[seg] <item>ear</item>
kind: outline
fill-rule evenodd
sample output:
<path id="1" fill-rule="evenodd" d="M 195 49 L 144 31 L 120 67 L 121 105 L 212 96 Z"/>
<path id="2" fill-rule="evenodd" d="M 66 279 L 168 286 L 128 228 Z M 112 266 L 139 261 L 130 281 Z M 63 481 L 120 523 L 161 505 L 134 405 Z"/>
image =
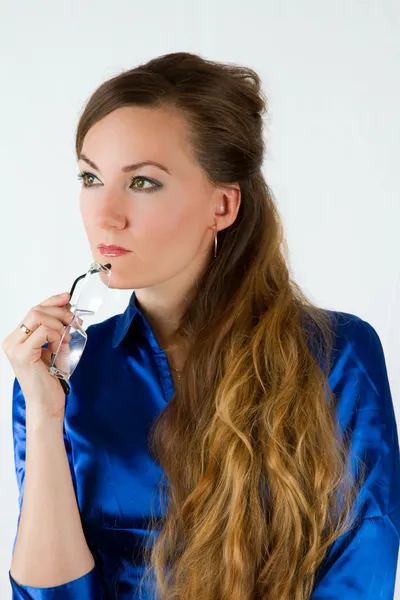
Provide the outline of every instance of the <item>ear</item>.
<path id="1" fill-rule="evenodd" d="M 230 226 L 236 220 L 241 201 L 241 190 L 239 184 L 234 184 L 227 187 L 217 188 L 214 193 L 213 203 L 214 219 L 213 228 L 216 221 L 217 231 L 220 231 Z"/>

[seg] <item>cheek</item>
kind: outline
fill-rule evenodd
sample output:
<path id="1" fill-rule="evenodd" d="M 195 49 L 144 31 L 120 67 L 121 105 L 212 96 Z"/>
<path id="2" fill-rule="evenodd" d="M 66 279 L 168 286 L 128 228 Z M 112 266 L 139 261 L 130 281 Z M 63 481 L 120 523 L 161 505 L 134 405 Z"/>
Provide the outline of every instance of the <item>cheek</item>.
<path id="1" fill-rule="evenodd" d="M 82 222 L 86 233 L 89 239 L 92 237 L 95 232 L 96 226 L 95 228 L 96 219 L 95 221 L 96 216 L 93 209 L 93 204 L 81 198 L 80 199 L 79 205 Z"/>
<path id="2" fill-rule="evenodd" d="M 131 219 L 131 226 L 130 226 L 132 237 L 137 248 L 137 252 L 147 257 L 157 256 L 166 249 L 171 239 L 178 237 L 181 224 L 181 217 L 177 214 L 165 211 L 159 211 L 155 214 L 137 215 Z"/>
<path id="3" fill-rule="evenodd" d="M 162 263 L 175 257 L 178 261 L 180 257 L 196 252 L 206 229 L 204 221 L 204 211 L 195 210 L 194 206 L 187 205 L 178 209 L 160 212 L 156 214 L 148 215 L 140 220 L 132 223 L 132 234 L 138 245 L 149 259 L 156 259 Z"/>

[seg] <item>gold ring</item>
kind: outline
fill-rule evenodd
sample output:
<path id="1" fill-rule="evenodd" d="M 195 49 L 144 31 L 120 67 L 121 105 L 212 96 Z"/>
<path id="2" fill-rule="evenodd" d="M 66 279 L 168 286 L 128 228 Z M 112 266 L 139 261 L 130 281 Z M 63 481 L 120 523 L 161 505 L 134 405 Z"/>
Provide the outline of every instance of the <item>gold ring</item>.
<path id="1" fill-rule="evenodd" d="M 23 324 L 21 324 L 20 327 L 21 330 L 25 332 L 24 333 L 28 335 L 28 336 L 32 334 L 32 331 Z"/>

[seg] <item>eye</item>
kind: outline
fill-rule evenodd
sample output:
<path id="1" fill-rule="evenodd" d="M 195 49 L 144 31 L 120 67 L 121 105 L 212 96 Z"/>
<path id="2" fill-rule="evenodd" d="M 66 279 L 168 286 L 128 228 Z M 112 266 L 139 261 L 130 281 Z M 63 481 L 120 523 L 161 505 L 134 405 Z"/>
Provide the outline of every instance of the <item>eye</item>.
<path id="1" fill-rule="evenodd" d="M 152 192 L 161 187 L 163 186 L 159 183 L 155 181 L 145 177 L 139 175 L 139 176 L 132 177 L 131 180 L 132 184 L 139 181 L 140 182 L 147 182 L 151 184 L 151 187 L 146 188 L 141 185 L 135 189 L 148 193 L 146 192 Z"/>
<path id="2" fill-rule="evenodd" d="M 77 175 L 78 179 L 82 180 L 84 188 L 85 187 L 92 187 L 90 183 L 89 185 L 88 182 L 87 178 L 96 178 L 96 176 L 86 171 L 83 171 Z"/>
<path id="3" fill-rule="evenodd" d="M 143 176 L 138 175 L 138 176 L 131 177 L 132 186 L 135 182 L 147 182 L 151 184 L 151 186 L 146 188 L 143 183 L 142 183 L 137 187 L 131 189 L 136 189 L 136 191 L 144 192 L 146 193 L 156 191 L 156 189 L 161 188 L 162 184 L 156 181 Z M 82 180 L 84 188 L 93 187 L 91 180 L 91 178 L 98 179 L 95 175 L 87 171 L 83 171 L 77 175 L 78 179 Z"/>

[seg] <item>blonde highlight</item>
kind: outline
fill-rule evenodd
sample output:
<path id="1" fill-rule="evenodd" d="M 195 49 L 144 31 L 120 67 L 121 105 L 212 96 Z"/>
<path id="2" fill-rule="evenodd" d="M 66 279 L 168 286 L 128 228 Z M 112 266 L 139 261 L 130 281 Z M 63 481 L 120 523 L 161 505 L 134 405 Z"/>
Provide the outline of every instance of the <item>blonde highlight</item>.
<path id="1" fill-rule="evenodd" d="M 218 234 L 218 259 L 212 260 L 199 281 L 197 293 L 182 318 L 177 334 L 186 355 L 185 368 L 175 394 L 152 426 L 149 445 L 164 474 L 159 489 L 164 516 L 152 518 L 148 528 L 159 535 L 144 550 L 147 568 L 141 583 L 154 585 L 153 596 L 165 600 L 307 600 L 311 595 L 320 566 L 331 544 L 354 524 L 353 504 L 362 481 L 354 481 L 349 464 L 349 442 L 341 432 L 337 420 L 335 397 L 328 384 L 334 335 L 330 313 L 315 306 L 292 279 L 288 267 L 288 252 L 279 215 L 270 190 L 261 171 L 264 156 L 263 117 L 267 110 L 259 76 L 250 68 L 213 62 L 186 52 L 163 55 L 103 83 L 91 97 L 79 121 L 76 138 L 76 153 L 80 155 L 84 137 L 91 126 L 111 111 L 128 105 L 164 106 L 185 118 L 189 139 L 199 165 L 215 185 L 239 181 L 243 200 L 235 223 Z"/>

